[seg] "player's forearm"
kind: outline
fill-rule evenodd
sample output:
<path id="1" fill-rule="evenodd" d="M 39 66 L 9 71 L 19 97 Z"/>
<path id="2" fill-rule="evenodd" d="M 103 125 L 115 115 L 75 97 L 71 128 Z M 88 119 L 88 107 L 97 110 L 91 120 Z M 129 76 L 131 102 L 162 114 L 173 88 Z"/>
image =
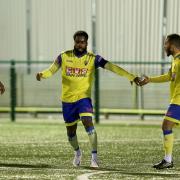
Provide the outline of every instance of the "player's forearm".
<path id="1" fill-rule="evenodd" d="M 166 82 L 170 81 L 170 77 L 169 73 L 166 74 L 158 76 L 150 77 L 149 78 L 149 82 L 155 83 L 159 83 Z"/>
<path id="2" fill-rule="evenodd" d="M 112 63 L 108 62 L 107 62 L 104 67 L 104 68 L 113 72 L 121 76 L 123 76 L 127 78 L 131 81 L 133 81 L 136 76 L 128 72 L 122 68 Z"/>
<path id="3" fill-rule="evenodd" d="M 42 73 L 42 78 L 46 78 L 50 77 L 54 74 L 59 70 L 60 66 L 56 60 L 55 60 L 53 64 L 47 69 L 46 69 L 40 73 Z"/>

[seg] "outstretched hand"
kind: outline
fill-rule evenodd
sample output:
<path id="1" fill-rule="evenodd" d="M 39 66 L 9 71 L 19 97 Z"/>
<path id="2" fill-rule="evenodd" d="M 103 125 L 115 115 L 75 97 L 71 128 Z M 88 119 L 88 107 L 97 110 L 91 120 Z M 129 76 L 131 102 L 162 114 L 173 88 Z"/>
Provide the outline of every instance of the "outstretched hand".
<path id="1" fill-rule="evenodd" d="M 135 79 L 134 77 L 133 83 L 131 80 L 131 84 L 133 84 L 134 81 L 137 86 L 141 85 L 139 84 L 140 82 L 140 77 L 136 77 Z"/>
<path id="2" fill-rule="evenodd" d="M 133 81 L 130 82 L 132 86 L 133 82 L 138 86 L 140 86 L 139 82 L 140 84 L 140 77 L 135 77 Z"/>
<path id="3" fill-rule="evenodd" d="M 42 75 L 42 73 L 37 73 L 36 76 L 37 81 L 41 81 Z"/>
<path id="4" fill-rule="evenodd" d="M 139 85 L 142 86 L 143 86 L 149 83 L 149 77 L 145 75 L 144 75 L 140 78 Z"/>
<path id="5" fill-rule="evenodd" d="M 133 83 L 133 82 L 138 86 L 142 86 L 148 83 L 149 83 L 149 77 L 148 77 L 144 75 L 141 77 L 137 77 L 133 79 L 135 80 L 131 81 L 131 86 Z"/>

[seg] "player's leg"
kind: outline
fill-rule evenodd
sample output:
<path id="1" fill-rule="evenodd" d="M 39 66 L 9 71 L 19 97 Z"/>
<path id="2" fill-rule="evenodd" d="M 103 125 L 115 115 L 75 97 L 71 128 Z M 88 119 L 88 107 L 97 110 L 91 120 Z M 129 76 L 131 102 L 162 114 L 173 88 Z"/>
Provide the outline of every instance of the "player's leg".
<path id="1" fill-rule="evenodd" d="M 165 155 L 164 159 L 160 162 L 154 165 L 153 167 L 157 169 L 161 169 L 174 167 L 173 166 L 172 157 L 173 143 L 174 139 L 173 135 L 173 131 L 172 130 L 175 124 L 174 122 L 169 121 L 165 119 L 164 120 L 162 125 L 163 137 L 163 143 L 164 147 Z"/>
<path id="2" fill-rule="evenodd" d="M 66 125 L 67 133 L 68 140 L 74 151 L 75 156 L 74 154 L 73 165 L 75 166 L 79 166 L 81 162 L 81 158 L 82 154 L 79 147 L 78 140 L 76 132 L 77 128 L 77 123 L 79 120 L 79 116 L 78 112 L 76 108 L 76 103 L 63 103 L 62 106 L 63 110 L 63 114 L 64 120 Z"/>
<path id="3" fill-rule="evenodd" d="M 81 119 L 87 133 L 89 138 L 89 140 L 91 147 L 91 165 L 89 166 L 97 168 L 98 167 L 97 152 L 97 135 L 94 125 L 92 121 L 92 117 L 90 116 L 81 116 Z"/>
<path id="4" fill-rule="evenodd" d="M 97 158 L 97 135 L 92 119 L 93 111 L 93 107 L 90 98 L 83 98 L 85 99 L 81 99 L 78 104 L 79 110 L 79 114 L 82 122 L 88 135 L 91 147 L 91 167 L 98 167 Z"/>
<path id="5" fill-rule="evenodd" d="M 172 155 L 173 147 L 174 138 L 173 135 L 173 128 L 175 125 L 180 123 L 180 107 L 179 105 L 171 104 L 170 105 L 167 112 L 165 116 L 165 118 L 162 125 L 162 129 L 164 138 L 163 139 L 164 145 L 165 155 L 164 159 L 160 162 L 154 165 L 153 167 L 159 169 L 169 168 L 173 167 Z"/>
<path id="6" fill-rule="evenodd" d="M 174 139 L 173 132 L 173 128 L 175 125 L 175 123 L 167 120 L 164 120 L 162 126 L 163 133 L 164 137 L 163 142 L 164 140 L 163 144 L 164 144 L 165 155 L 164 159 L 168 162 L 171 163 L 172 161 L 172 155 L 173 145 Z"/>
<path id="7" fill-rule="evenodd" d="M 76 132 L 77 128 L 77 123 L 74 125 L 70 126 L 66 126 L 67 132 L 68 140 L 74 151 L 74 155 L 73 164 L 75 166 L 79 166 L 81 164 L 81 160 L 82 154 L 80 149 L 79 146 Z"/>
<path id="8" fill-rule="evenodd" d="M 70 144 L 74 150 L 75 151 L 77 151 L 79 148 L 77 137 L 76 132 L 77 127 L 77 123 L 74 125 L 70 126 L 66 126 L 67 132 L 67 134 L 68 140 Z"/>

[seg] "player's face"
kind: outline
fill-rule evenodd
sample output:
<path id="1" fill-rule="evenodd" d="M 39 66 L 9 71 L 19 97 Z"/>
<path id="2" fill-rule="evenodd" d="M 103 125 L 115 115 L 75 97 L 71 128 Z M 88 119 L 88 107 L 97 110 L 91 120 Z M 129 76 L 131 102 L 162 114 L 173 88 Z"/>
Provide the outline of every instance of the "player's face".
<path id="1" fill-rule="evenodd" d="M 168 56 L 173 55 L 172 45 L 169 43 L 168 39 L 166 39 L 164 44 L 164 48 L 167 55 Z"/>
<path id="2" fill-rule="evenodd" d="M 74 42 L 74 47 L 77 51 L 82 52 L 86 50 L 87 48 L 87 43 L 88 45 L 86 38 L 83 36 L 76 36 Z"/>

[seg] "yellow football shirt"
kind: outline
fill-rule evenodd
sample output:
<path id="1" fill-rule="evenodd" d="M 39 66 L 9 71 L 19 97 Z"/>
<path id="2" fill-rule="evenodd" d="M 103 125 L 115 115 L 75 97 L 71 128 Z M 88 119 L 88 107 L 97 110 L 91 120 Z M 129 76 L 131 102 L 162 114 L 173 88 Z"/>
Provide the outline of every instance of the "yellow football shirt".
<path id="1" fill-rule="evenodd" d="M 95 59 L 95 55 L 94 54 L 89 52 L 82 56 L 83 57 L 78 57 L 72 52 L 74 51 L 68 51 L 66 52 L 61 54 L 62 62 L 61 69 L 62 69 L 61 73 L 62 77 L 62 86 L 63 84 L 62 91 L 62 101 L 67 102 L 74 102 L 83 98 L 91 97 L 91 89 L 95 67 L 94 64 Z"/>
<path id="2" fill-rule="evenodd" d="M 180 53 L 179 53 L 173 58 L 171 67 L 168 73 L 160 76 L 150 77 L 150 82 L 153 82 L 157 83 L 170 81 L 170 104 L 175 104 L 180 105 Z"/>

